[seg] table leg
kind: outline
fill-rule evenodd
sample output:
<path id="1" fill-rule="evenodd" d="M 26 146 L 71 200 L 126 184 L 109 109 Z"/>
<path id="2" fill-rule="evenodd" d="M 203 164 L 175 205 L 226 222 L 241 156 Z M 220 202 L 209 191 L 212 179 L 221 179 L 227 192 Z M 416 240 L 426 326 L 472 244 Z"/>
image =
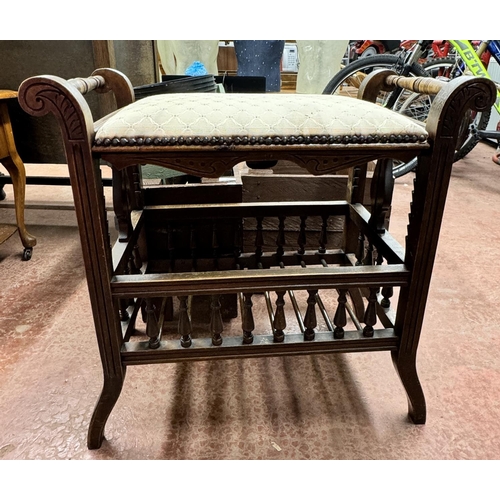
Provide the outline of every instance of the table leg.
<path id="1" fill-rule="evenodd" d="M 36 244 L 36 238 L 29 233 L 25 226 L 24 214 L 25 208 L 25 196 L 26 176 L 24 164 L 21 159 L 17 151 L 15 144 L 9 115 L 7 107 L 5 103 L 1 103 L 0 108 L 0 138 L 1 152 L 0 161 L 7 170 L 11 177 L 13 186 L 16 218 L 18 229 L 22 243 L 25 248 L 23 255 L 23 260 L 31 259 L 32 249 Z"/>

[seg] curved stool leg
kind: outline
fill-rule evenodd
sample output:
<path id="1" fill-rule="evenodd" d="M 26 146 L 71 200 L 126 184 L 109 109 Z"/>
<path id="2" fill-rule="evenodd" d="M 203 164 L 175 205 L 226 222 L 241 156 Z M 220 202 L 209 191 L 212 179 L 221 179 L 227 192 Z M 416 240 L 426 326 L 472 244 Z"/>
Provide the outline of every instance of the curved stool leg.
<path id="1" fill-rule="evenodd" d="M 23 256 L 23 260 L 30 260 L 32 248 L 37 244 L 36 238 L 29 233 L 25 226 L 24 212 L 25 210 L 25 191 L 26 179 L 25 168 L 23 163 L 17 152 L 11 153 L 11 155 L 1 160 L 1 163 L 5 166 L 11 177 L 13 185 L 15 207 L 16 219 L 19 233 L 21 241 L 25 249 Z"/>
<path id="2" fill-rule="evenodd" d="M 36 244 L 36 239 L 26 230 L 24 218 L 26 176 L 24 164 L 17 151 L 7 106 L 4 101 L 0 105 L 0 162 L 5 166 L 11 177 L 13 185 L 16 218 L 18 229 L 22 243 L 25 248 L 23 255 L 23 260 L 30 260 L 32 253 L 32 249 Z"/>
<path id="3" fill-rule="evenodd" d="M 87 438 L 87 444 L 89 449 L 99 449 L 104 438 L 104 429 L 109 416 L 119 397 L 122 389 L 125 375 L 125 369 L 121 377 L 105 377 L 104 382 L 103 389 L 94 410 L 90 423 Z"/>
<path id="4" fill-rule="evenodd" d="M 398 353 L 393 351 L 392 356 L 393 363 L 404 387 L 408 398 L 408 411 L 410 419 L 416 424 L 425 424 L 426 420 L 426 405 L 425 398 L 418 376 L 416 368 L 416 357 L 402 356 Z"/>

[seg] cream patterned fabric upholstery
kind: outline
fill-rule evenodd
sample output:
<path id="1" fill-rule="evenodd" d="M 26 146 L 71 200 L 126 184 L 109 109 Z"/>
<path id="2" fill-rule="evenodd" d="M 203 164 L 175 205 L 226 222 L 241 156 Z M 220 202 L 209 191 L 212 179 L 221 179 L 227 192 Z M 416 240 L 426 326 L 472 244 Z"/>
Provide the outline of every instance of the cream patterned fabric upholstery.
<path id="1" fill-rule="evenodd" d="M 237 94 L 187 93 L 157 95 L 142 99 L 123 108 L 116 113 L 96 132 L 95 143 L 100 146 L 157 145 L 226 144 L 364 143 L 408 143 L 423 142 L 428 138 L 424 126 L 412 120 L 374 104 L 342 96 L 298 94 Z"/>

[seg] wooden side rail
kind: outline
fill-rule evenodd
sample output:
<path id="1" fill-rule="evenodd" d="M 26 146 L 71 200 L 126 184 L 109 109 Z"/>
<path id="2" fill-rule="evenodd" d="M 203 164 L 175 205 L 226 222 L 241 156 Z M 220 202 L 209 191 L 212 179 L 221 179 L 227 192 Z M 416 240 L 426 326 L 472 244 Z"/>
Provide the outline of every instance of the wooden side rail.
<path id="1" fill-rule="evenodd" d="M 127 276 L 115 276 L 110 283 L 114 295 L 119 298 L 150 297 L 156 297 L 164 295 L 205 295 L 213 293 L 221 294 L 236 292 L 243 290 L 254 293 L 270 290 L 279 291 L 313 289 L 344 288 L 352 288 L 362 286 L 404 286 L 408 284 L 409 272 L 404 265 L 389 265 L 385 266 L 364 266 L 360 269 L 353 267 L 332 267 L 316 269 L 311 268 L 283 270 L 236 270 L 229 273 L 212 271 L 206 272 L 202 276 L 198 273 L 150 274 L 142 274 Z"/>

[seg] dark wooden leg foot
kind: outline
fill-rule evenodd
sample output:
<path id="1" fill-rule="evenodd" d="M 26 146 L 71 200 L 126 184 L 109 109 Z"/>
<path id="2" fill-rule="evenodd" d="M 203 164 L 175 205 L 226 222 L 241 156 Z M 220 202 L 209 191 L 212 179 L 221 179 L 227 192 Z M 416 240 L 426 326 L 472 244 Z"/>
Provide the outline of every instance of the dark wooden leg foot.
<path id="1" fill-rule="evenodd" d="M 405 389 L 408 400 L 409 416 L 414 424 L 425 424 L 426 420 L 426 406 L 425 397 L 417 373 L 415 361 L 415 357 L 403 357 L 396 353 L 392 353 L 392 357 L 393 363 Z"/>
<path id="2" fill-rule="evenodd" d="M 122 389 L 125 374 L 124 372 L 122 377 L 105 377 L 103 389 L 94 410 L 89 427 L 87 439 L 87 445 L 89 449 L 96 449 L 100 448 L 104 437 L 104 431 L 105 425 L 112 410 L 117 401 Z"/>

